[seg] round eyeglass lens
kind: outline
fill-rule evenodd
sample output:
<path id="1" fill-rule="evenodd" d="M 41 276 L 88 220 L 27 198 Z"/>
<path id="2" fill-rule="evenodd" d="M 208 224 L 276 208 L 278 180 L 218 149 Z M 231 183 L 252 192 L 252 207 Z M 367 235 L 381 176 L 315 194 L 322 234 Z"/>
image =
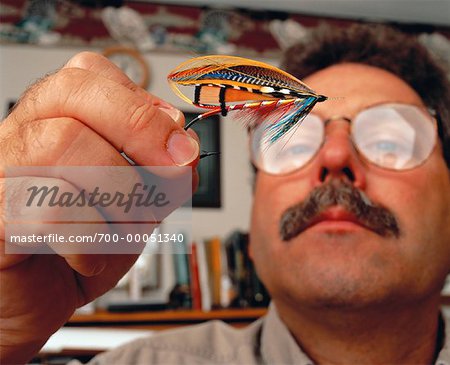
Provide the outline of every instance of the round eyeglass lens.
<path id="1" fill-rule="evenodd" d="M 373 107 L 362 111 L 354 120 L 352 124 L 352 133 L 355 144 L 360 153 L 369 161 L 383 168 L 398 170 L 403 170 L 413 168 L 424 162 L 432 152 L 436 141 L 436 134 L 433 119 L 428 113 L 415 106 L 398 104 L 387 104 Z"/>
<path id="2" fill-rule="evenodd" d="M 251 135 L 251 155 L 253 163 L 260 169 L 267 173 L 279 175 L 287 174 L 306 165 L 315 155 L 319 150 L 323 140 L 324 132 L 324 125 L 321 119 L 317 115 L 309 114 L 304 119 L 301 124 L 293 127 L 285 134 L 273 142 L 274 126 L 273 122 L 263 122 L 254 129 Z"/>

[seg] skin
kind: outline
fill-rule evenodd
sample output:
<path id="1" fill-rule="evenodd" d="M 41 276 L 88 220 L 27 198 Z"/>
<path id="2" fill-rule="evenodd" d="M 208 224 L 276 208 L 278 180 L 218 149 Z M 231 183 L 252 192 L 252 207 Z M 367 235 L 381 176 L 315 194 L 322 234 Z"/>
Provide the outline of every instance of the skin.
<path id="1" fill-rule="evenodd" d="M 412 170 L 401 172 L 388 171 L 369 164 L 361 159 L 349 140 L 349 125 L 340 119 L 327 125 L 326 142 L 320 151 L 308 165 L 290 175 L 279 177 L 257 172 L 251 228 L 251 251 L 259 274 L 272 296 L 281 317 L 297 341 L 315 362 L 331 364 L 368 363 L 387 364 L 430 363 L 435 349 L 440 290 L 450 269 L 450 185 L 449 173 L 439 144 L 424 164 Z M 279 236 L 279 219 L 287 208 L 304 199 L 316 187 L 333 177 L 350 180 L 372 200 L 388 208 L 399 219 L 400 237 L 382 237 L 360 225 L 346 222 L 328 222 L 310 227 L 289 242 L 283 242 Z M 317 105 L 313 111 L 324 119 L 334 116 L 354 117 L 361 110 L 372 105 L 385 102 L 398 102 L 423 106 L 422 100 L 409 85 L 394 75 L 374 67 L 358 64 L 340 64 L 322 70 L 303 80 L 319 94 L 341 97 Z M 329 172 L 321 178 L 324 168 Z M 346 170 L 352 171 L 352 178 Z"/>
<path id="2" fill-rule="evenodd" d="M 45 78 L 27 90 L 14 110 L 0 125 L 0 206 L 4 206 L 5 166 L 128 166 L 128 162 L 119 153 L 123 151 L 140 166 L 173 166 L 171 176 L 164 176 L 174 181 L 181 173 L 177 166 L 193 166 L 193 185 L 180 190 L 187 200 L 199 181 L 195 171 L 198 160 L 199 149 L 197 135 L 183 130 L 184 119 L 180 111 L 136 86 L 118 68 L 103 57 L 93 53 L 81 53 L 73 58 L 58 72 Z M 138 255 L 87 255 L 75 254 L 53 255 L 4 255 L 5 223 L 4 211 L 0 217 L 0 362 L 6 364 L 26 363 L 43 345 L 51 334 L 64 324 L 77 308 L 91 301 L 112 288 L 134 263 Z M 86 207 L 82 216 L 97 221 L 105 219 L 93 207 Z M 137 181 L 131 176 L 114 186 L 115 181 L 109 181 L 111 189 L 132 186 Z M 54 177 L 51 183 L 73 188 L 70 184 Z M 153 226 L 136 225 L 146 233 L 151 233 Z M 175 145 L 169 137 L 177 135 Z M 81 179 L 80 184 L 86 184 L 88 179 Z M 114 217 L 114 210 L 106 212 Z M 50 233 L 43 228 L 39 233 Z M 186 136 L 183 142 L 179 136 Z"/>

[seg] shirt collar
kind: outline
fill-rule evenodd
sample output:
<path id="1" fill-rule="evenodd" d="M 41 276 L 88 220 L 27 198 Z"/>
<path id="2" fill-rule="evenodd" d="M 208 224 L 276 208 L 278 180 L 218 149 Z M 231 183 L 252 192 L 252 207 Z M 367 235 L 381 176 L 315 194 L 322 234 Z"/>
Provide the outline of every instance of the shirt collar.
<path id="1" fill-rule="evenodd" d="M 287 364 L 312 365 L 313 363 L 298 345 L 293 337 L 278 315 L 276 308 L 272 301 L 269 308 L 268 313 L 265 318 L 261 336 L 262 350 L 261 350 L 264 363 L 269 364 Z"/>
<path id="2" fill-rule="evenodd" d="M 265 318 L 261 336 L 262 350 L 261 350 L 263 359 L 266 364 L 287 364 L 312 365 L 313 361 L 304 353 L 280 318 L 278 314 L 274 303 L 272 302 Z M 444 344 L 436 360 L 435 365 L 450 365 L 450 318 L 444 318 L 445 332 Z"/>
<path id="3" fill-rule="evenodd" d="M 443 346 L 439 354 L 435 363 L 437 365 L 450 365 L 450 318 L 447 318 L 443 317 L 444 318 L 445 332 L 445 337 L 443 342 Z"/>

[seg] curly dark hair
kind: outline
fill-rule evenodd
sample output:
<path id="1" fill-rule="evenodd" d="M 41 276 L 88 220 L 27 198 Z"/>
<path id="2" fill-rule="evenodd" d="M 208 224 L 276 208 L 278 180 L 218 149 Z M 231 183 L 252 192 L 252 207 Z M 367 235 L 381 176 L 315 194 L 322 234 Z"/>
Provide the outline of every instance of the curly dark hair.
<path id="1" fill-rule="evenodd" d="M 450 84 L 443 66 L 438 63 L 418 40 L 416 36 L 404 33 L 389 26 L 369 24 L 356 24 L 346 28 L 339 28 L 328 26 L 322 26 L 311 32 L 308 38 L 288 49 L 283 56 L 282 68 L 291 74 L 301 79 L 315 72 L 332 65 L 347 62 L 353 62 L 366 64 L 384 69 L 398 76 L 410 85 L 420 96 L 427 107 L 433 109 L 437 114 L 439 136 L 442 142 L 444 157 L 450 169 Z"/>

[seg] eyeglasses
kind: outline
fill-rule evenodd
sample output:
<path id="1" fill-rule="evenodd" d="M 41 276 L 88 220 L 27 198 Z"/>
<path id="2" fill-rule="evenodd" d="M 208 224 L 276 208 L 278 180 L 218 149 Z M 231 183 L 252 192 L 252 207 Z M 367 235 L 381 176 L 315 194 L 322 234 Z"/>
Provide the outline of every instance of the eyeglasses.
<path id="1" fill-rule="evenodd" d="M 270 140 L 272 122 L 262 122 L 250 131 L 250 138 L 251 158 L 257 168 L 267 173 L 277 175 L 283 175 L 291 173 L 303 167 L 315 157 L 325 142 L 325 126 L 333 120 L 339 119 L 351 122 L 351 140 L 359 154 L 367 161 L 382 168 L 401 171 L 414 168 L 423 163 L 430 155 L 433 150 L 437 140 L 436 125 L 436 119 L 428 112 L 417 106 L 405 104 L 380 104 L 368 108 L 362 111 L 352 120 L 346 117 L 332 118 L 324 121 L 318 116 L 312 113 L 308 114 L 300 125 L 292 129 L 282 137 L 274 142 Z"/>

